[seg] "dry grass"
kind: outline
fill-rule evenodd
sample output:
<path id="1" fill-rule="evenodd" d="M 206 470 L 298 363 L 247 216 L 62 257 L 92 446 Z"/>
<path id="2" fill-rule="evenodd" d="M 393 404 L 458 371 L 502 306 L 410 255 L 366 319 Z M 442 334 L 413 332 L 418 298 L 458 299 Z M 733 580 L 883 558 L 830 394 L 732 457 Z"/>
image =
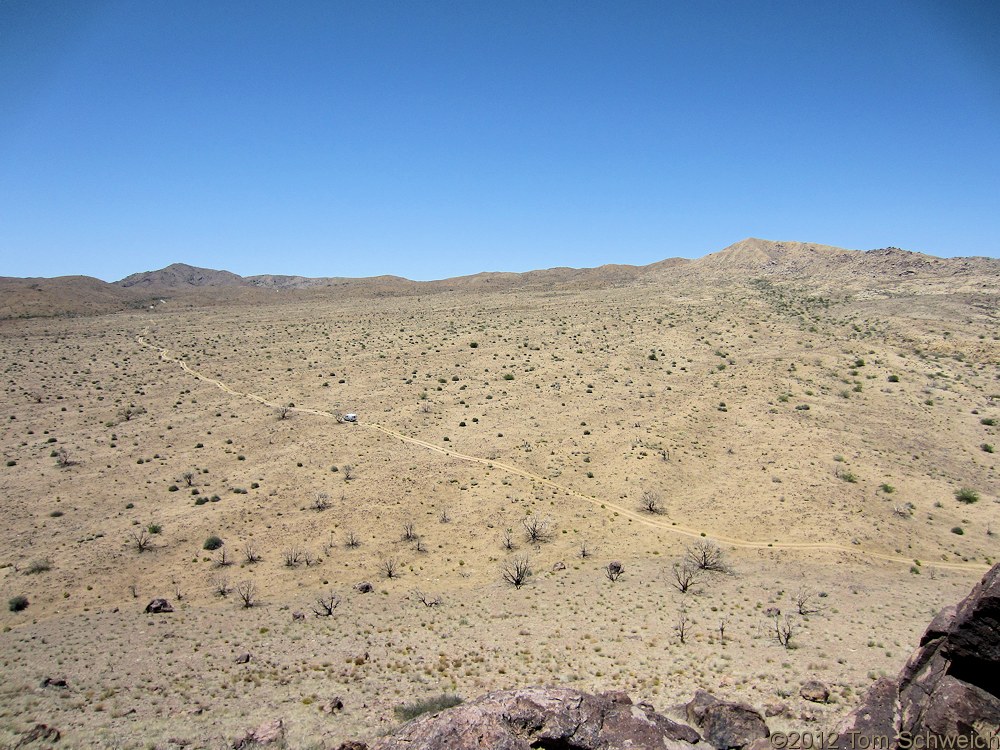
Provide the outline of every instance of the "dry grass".
<path id="1" fill-rule="evenodd" d="M 0 745 L 39 720 L 62 729 L 67 746 L 146 747 L 178 736 L 213 747 L 276 715 L 286 719 L 292 747 L 375 735 L 396 723 L 395 708 L 449 692 L 465 696 L 528 683 L 565 683 L 587 690 L 623 689 L 664 709 L 700 687 L 757 704 L 800 701 L 787 687 L 815 676 L 833 686 L 834 704 L 811 708 L 818 726 L 842 712 L 879 672 L 895 672 L 936 608 L 965 594 L 977 571 L 935 569 L 934 562 L 986 564 L 995 546 L 985 531 L 996 522 L 996 458 L 978 447 L 996 441 L 996 428 L 980 421 L 998 416 L 996 308 L 969 294 L 836 295 L 753 284 L 711 287 L 646 284 L 602 290 L 437 296 L 243 306 L 3 323 L 0 340 L 5 386 L 0 398 L 4 524 L 0 532 L 2 595 L 30 598 L 26 611 L 0 613 Z M 675 589 L 672 570 L 701 531 L 708 538 L 759 541 L 759 549 L 718 544 L 734 574 L 704 573 L 693 593 Z M 243 395 L 226 392 L 136 342 L 145 329 L 148 340 Z M 503 582 L 501 564 L 512 557 L 528 557 L 533 574 L 519 590 Z M 776 643 L 771 607 L 795 623 L 789 650 Z M 788 542 L 837 543 L 848 552 L 786 550 Z M 174 614 L 146 615 L 145 603 L 160 595 L 174 603 Z M 224 540 L 228 565 L 202 547 L 213 534 Z M 319 596 L 341 601 L 329 617 L 311 615 Z M 311 411 L 360 414 L 359 425 L 344 424 Z M 247 609 L 235 590 L 243 582 L 254 583 L 254 606 Z M 529 540 L 525 518 L 546 521 L 546 535 Z M 45 676 L 66 677 L 68 689 L 39 688 Z M 140 555 L 133 535 L 160 528 Z M 980 493 L 975 505 L 955 501 L 962 486 Z M 327 715 L 320 706 L 339 694 L 344 711 Z M 613 584 L 605 573 L 611 559 L 627 572 Z M 657 514 L 642 508 L 648 491 L 658 496 Z M 686 619 L 683 645 L 674 632 L 682 608 Z M 865 556 L 869 551 L 903 559 L 905 564 Z M 801 591 L 816 592 L 800 615 Z M 423 607 L 413 590 L 441 604 Z M 73 462 L 58 466 L 60 448 Z M 893 510 L 912 502 L 909 517 Z"/>

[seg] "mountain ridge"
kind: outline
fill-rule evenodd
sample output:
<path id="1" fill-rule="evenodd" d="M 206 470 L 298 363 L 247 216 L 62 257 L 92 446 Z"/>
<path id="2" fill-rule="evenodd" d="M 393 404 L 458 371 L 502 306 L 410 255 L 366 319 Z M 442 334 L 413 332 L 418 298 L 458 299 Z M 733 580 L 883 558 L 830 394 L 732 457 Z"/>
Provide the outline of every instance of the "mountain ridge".
<path id="1" fill-rule="evenodd" d="M 589 268 L 557 267 L 520 272 L 489 271 L 437 280 L 417 281 L 391 275 L 355 278 L 267 274 L 244 276 L 229 271 L 174 263 L 162 269 L 135 273 L 112 283 L 85 276 L 30 278 L 0 277 L 0 318 L 102 314 L 178 300 L 188 305 L 236 302 L 272 292 L 309 294 L 334 293 L 347 296 L 402 296 L 423 293 L 601 288 L 626 286 L 639 283 L 666 284 L 681 280 L 715 284 L 737 283 L 753 278 L 805 281 L 824 291 L 858 283 L 876 288 L 915 280 L 932 284 L 960 278 L 959 286 L 965 291 L 981 288 L 980 279 L 991 280 L 990 289 L 1000 288 L 1000 259 L 979 256 L 942 258 L 892 247 L 863 251 L 812 243 L 768 240 L 750 237 L 695 259 L 669 258 L 641 266 L 611 263 Z M 210 300 L 203 293 L 211 289 Z"/>

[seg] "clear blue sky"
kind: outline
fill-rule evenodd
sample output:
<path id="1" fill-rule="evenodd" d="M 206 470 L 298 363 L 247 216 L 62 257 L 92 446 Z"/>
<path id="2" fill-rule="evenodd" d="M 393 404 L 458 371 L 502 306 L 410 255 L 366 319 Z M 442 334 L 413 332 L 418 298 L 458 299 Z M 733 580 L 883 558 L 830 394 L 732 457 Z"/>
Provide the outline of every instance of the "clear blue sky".
<path id="1" fill-rule="evenodd" d="M 91 275 L 111 280 L 178 261 L 237 272 L 351 276 L 391 273 L 422 280 L 483 271 L 651 262 L 671 256 L 697 257 L 748 236 L 816 242 L 860 249 L 892 245 L 939 255 L 1000 255 L 1000 2 L 953 0 L 610 1 L 321 2 L 49 0 L 0 0 L 0 276 Z"/>

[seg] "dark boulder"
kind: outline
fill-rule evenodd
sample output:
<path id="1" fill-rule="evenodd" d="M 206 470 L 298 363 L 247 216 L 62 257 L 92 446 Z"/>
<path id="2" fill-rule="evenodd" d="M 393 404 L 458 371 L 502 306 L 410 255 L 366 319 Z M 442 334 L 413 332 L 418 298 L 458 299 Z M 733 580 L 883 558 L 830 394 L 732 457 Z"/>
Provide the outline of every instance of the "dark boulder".
<path id="1" fill-rule="evenodd" d="M 405 725 L 392 736 L 380 739 L 368 746 L 373 750 L 507 750 L 529 750 L 533 748 L 570 748 L 574 750 L 616 750 L 620 748 L 663 748 L 667 750 L 688 750 L 701 740 L 695 730 L 634 704 L 625 693 L 608 693 L 593 695 L 562 687 L 533 687 L 517 690 L 495 692 L 439 713 L 420 717 Z"/>
<path id="2" fill-rule="evenodd" d="M 968 747 L 988 746 L 991 736 L 1000 725 L 1000 564 L 993 567 L 967 597 L 955 607 L 945 608 L 930 624 L 900 675 L 894 681 L 883 677 L 870 688 L 861 705 L 845 718 L 838 728 L 840 739 L 833 747 L 854 747 L 888 736 L 890 750 L 918 738 L 925 743 L 964 737 Z"/>

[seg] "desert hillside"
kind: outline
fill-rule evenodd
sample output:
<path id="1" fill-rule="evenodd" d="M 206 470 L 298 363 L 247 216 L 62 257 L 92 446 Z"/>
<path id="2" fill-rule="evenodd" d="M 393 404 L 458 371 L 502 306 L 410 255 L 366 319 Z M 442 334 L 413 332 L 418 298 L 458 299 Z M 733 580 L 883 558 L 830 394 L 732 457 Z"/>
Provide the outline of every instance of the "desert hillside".
<path id="1" fill-rule="evenodd" d="M 879 676 L 895 672 L 937 608 L 960 599 L 997 558 L 1000 397 L 1000 261 L 983 258 L 938 259 L 894 249 L 861 252 L 808 244 L 747 240 L 694 261 L 476 276 L 432 282 L 251 277 L 180 266 L 131 277 L 117 284 L 6 279 L 0 325 L 2 492 L 0 652 L 0 745 L 15 745 L 36 722 L 59 728 L 63 747 L 223 747 L 263 720 L 283 718 L 291 747 L 334 747 L 345 738 L 375 737 L 398 725 L 400 706 L 449 692 L 463 697 L 532 684 L 564 685 L 593 693 L 620 689 L 665 711 L 701 688 L 758 706 L 784 705 L 772 728 L 829 728 Z M 830 704 L 804 703 L 798 686 L 813 678 L 832 686 Z M 720 572 L 684 563 L 698 549 L 721 555 Z M 531 571 L 519 588 L 504 578 L 520 563 Z M 153 598 L 167 598 L 173 612 L 146 613 Z"/>

